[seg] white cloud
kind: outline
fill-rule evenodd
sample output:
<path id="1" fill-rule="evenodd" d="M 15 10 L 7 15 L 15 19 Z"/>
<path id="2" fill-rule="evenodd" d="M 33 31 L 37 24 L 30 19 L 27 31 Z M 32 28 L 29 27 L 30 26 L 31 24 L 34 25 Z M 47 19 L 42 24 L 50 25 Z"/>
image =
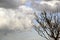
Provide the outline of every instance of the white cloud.
<path id="1" fill-rule="evenodd" d="M 25 6 L 21 5 L 23 6 L 21 6 L 17 9 L 10 9 L 0 8 L 0 40 L 20 40 L 22 38 L 18 39 L 20 36 L 19 36 L 22 31 L 26 31 L 30 30 L 33 26 L 33 25 L 32 21 L 34 17 L 33 14 L 34 12 L 32 8 Z"/>
<path id="2" fill-rule="evenodd" d="M 33 9 L 25 6 L 20 6 L 19 8 L 15 10 L 9 9 L 0 8 L 0 28 L 1 32 L 3 29 L 4 31 L 7 30 L 15 30 L 13 31 L 17 30 L 15 31 L 19 30 L 18 31 L 28 30 L 33 26 L 32 21 L 34 17 L 33 14 L 34 13 Z"/>
<path id="3" fill-rule="evenodd" d="M 37 1 L 33 0 L 35 1 L 31 1 L 32 5 L 33 8 L 39 11 L 44 10 L 48 12 L 51 12 L 49 11 L 53 12 L 57 12 L 57 9 L 59 13 L 60 11 L 60 0 L 52 0 L 48 1 L 50 0 L 45 0 Z"/>

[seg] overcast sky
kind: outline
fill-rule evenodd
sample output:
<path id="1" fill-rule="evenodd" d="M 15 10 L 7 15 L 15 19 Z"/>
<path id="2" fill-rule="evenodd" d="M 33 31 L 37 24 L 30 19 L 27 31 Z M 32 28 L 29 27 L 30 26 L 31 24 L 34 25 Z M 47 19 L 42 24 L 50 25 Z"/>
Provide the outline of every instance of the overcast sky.
<path id="1" fill-rule="evenodd" d="M 33 26 L 32 20 L 34 19 L 34 15 L 33 14 L 35 10 L 40 11 L 41 11 L 44 10 L 49 12 L 50 11 L 55 13 L 56 11 L 57 13 L 57 9 L 58 7 L 58 12 L 60 12 L 60 0 L 50 0 L 52 1 L 48 0 L 0 0 L 0 40 L 34 40 L 32 39 L 37 40 L 44 40 L 46 39 L 42 39 L 37 33 L 37 32 L 34 31 Z M 41 9 L 42 9 L 43 10 L 41 10 Z M 23 32 L 22 33 L 22 31 L 23 31 Z"/>
<path id="2" fill-rule="evenodd" d="M 0 40 L 40 40 L 40 38 L 38 34 L 32 29 L 30 29 L 34 26 L 32 26 L 32 22 L 31 22 L 33 19 L 34 18 L 33 13 L 34 13 L 33 9 L 29 7 L 30 5 L 31 4 L 27 2 L 27 4 L 25 0 L 0 0 Z M 26 6 L 25 7 L 25 5 L 26 5 Z M 29 30 L 30 30 L 30 31 L 29 32 Z M 23 31 L 23 32 L 22 33 L 22 31 Z"/>

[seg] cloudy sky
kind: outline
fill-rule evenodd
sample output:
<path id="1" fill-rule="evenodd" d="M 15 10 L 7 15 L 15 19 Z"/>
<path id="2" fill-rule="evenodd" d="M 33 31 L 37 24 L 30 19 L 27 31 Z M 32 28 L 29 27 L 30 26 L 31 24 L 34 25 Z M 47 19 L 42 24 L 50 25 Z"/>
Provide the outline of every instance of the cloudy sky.
<path id="1" fill-rule="evenodd" d="M 39 11 L 46 10 L 47 12 L 51 12 L 50 11 L 55 13 L 56 11 L 57 13 L 57 8 L 60 13 L 60 0 L 39 0 L 37 1 L 31 1 L 32 5 L 33 8 Z M 37 6 L 38 6 L 38 7 L 37 8 Z"/>
<path id="2" fill-rule="evenodd" d="M 28 7 L 27 8 L 27 4 L 28 6 L 30 5 L 26 3 L 27 1 L 25 0 L 0 0 L 0 40 L 39 40 L 39 36 L 38 35 L 33 29 L 30 28 L 34 27 L 31 25 L 33 25 L 32 21 L 34 18 L 33 14 L 34 12 L 32 8 Z M 26 4 L 25 6 L 25 2 Z M 30 30 L 30 31 L 29 32 L 29 30 Z"/>
<path id="3" fill-rule="evenodd" d="M 44 11 L 56 13 L 58 9 L 58 12 L 60 12 L 60 0 L 0 0 L 0 40 L 41 40 L 39 39 L 43 40 L 45 40 L 41 38 L 33 28 L 33 24 L 32 21 L 34 18 L 34 13 L 33 15 L 34 11 L 41 11 L 46 10 Z"/>

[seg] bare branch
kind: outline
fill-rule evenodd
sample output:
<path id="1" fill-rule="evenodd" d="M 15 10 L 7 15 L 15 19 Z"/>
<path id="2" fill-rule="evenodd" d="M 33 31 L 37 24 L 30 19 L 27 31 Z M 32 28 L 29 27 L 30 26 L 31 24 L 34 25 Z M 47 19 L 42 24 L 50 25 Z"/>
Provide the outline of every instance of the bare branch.
<path id="1" fill-rule="evenodd" d="M 50 15 L 48 18 L 47 13 L 45 11 L 44 12 L 42 12 L 40 16 L 41 18 L 39 18 L 39 16 L 35 14 L 36 20 L 39 25 L 38 27 L 35 26 L 35 29 L 38 32 L 39 35 L 47 39 L 49 39 L 45 34 L 46 33 L 50 38 L 53 38 L 54 40 L 58 40 L 60 38 L 59 36 L 60 35 L 60 19 L 57 12 L 57 14 L 54 14 L 52 15 L 51 13 L 49 14 L 48 15 Z M 40 34 L 41 32 L 42 34 Z M 41 30 L 41 29 L 43 29 Z M 45 32 L 45 33 L 44 33 Z"/>

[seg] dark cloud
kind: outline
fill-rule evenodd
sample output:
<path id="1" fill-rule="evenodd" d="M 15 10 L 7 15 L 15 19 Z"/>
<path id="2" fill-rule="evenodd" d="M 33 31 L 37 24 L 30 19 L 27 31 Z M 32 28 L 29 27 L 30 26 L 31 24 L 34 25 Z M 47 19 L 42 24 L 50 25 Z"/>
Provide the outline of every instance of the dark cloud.
<path id="1" fill-rule="evenodd" d="M 0 0 L 0 7 L 9 8 L 16 8 L 21 5 L 23 4 L 22 0 Z"/>

